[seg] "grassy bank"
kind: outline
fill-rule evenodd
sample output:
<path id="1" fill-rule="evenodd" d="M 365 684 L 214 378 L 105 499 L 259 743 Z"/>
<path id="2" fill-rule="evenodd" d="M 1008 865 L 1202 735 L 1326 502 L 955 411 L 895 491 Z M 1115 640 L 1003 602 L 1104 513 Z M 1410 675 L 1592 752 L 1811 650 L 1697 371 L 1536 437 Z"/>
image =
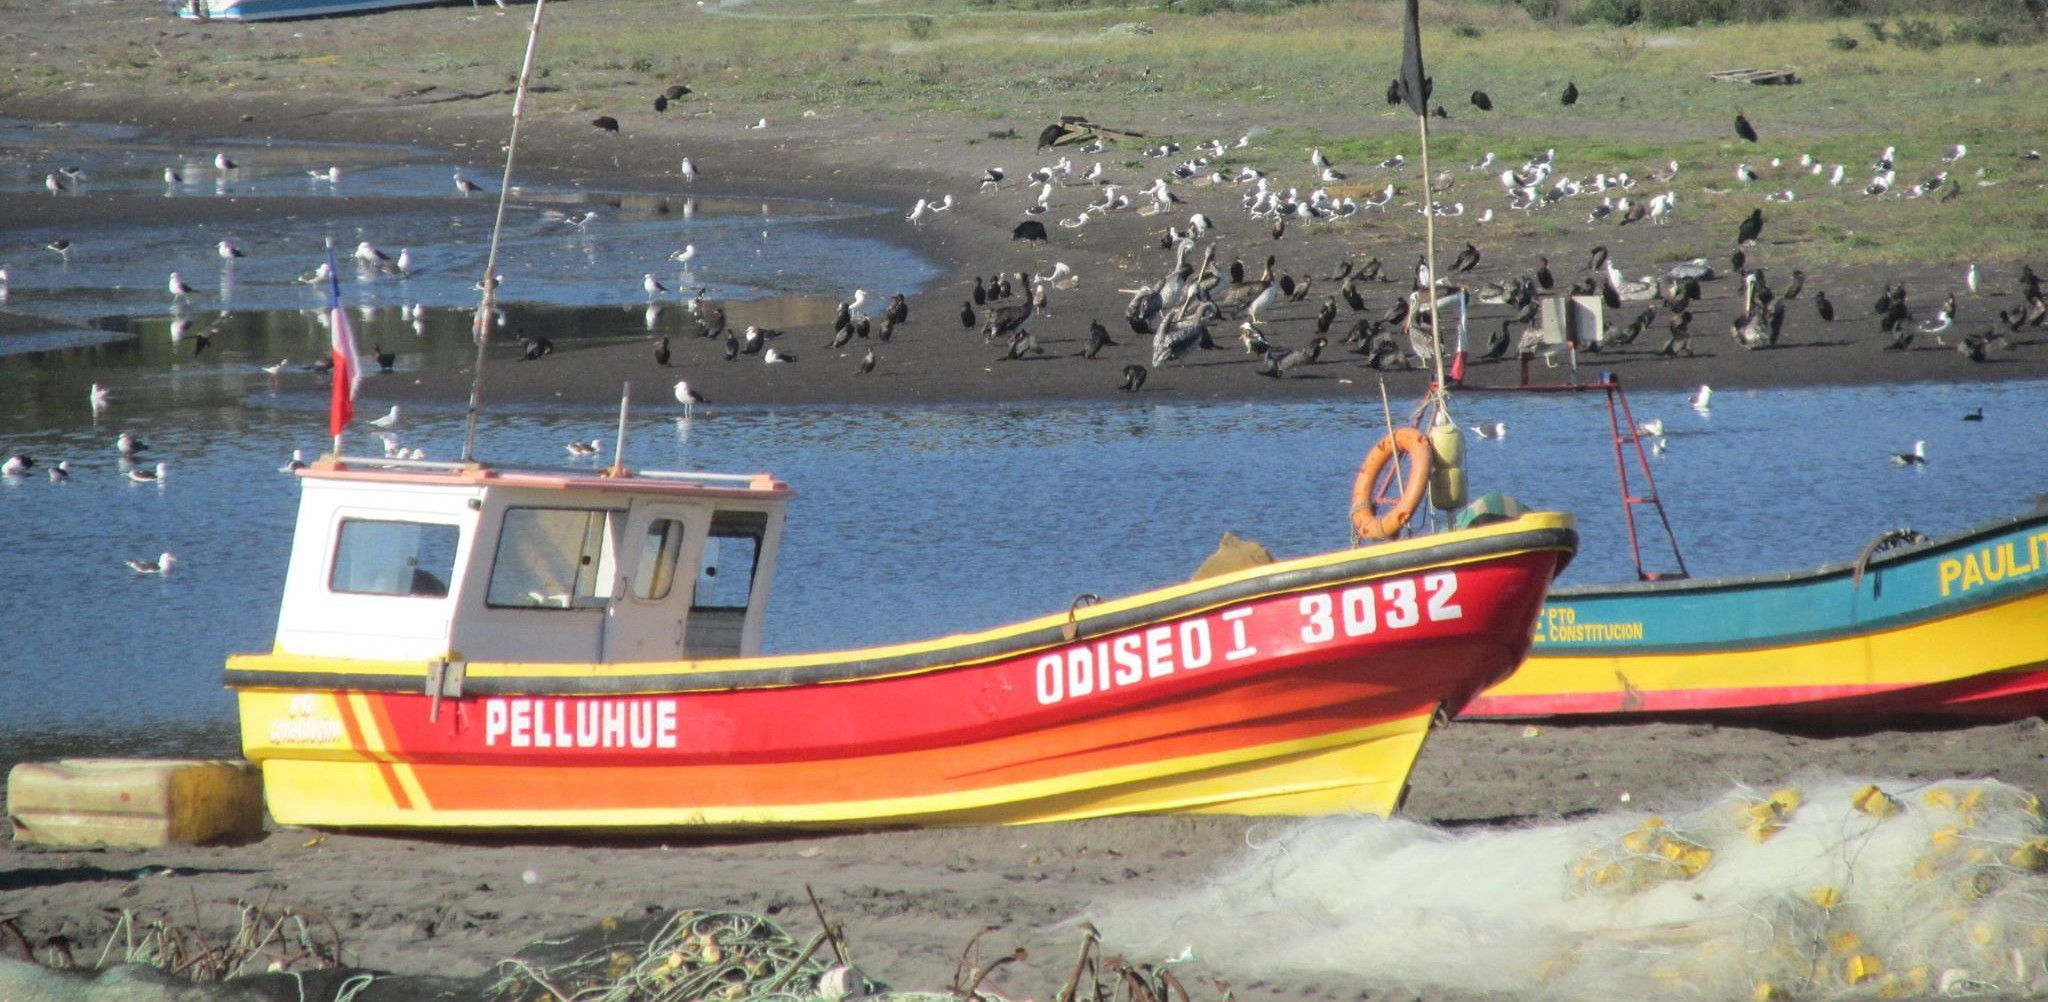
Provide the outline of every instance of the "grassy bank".
<path id="1" fill-rule="evenodd" d="M 1674 158 L 1686 166 L 1676 186 L 1691 217 L 1739 219 L 1765 190 L 1793 189 L 1801 199 L 1772 211 L 1774 236 L 1810 240 L 1817 259 L 1844 263 L 2019 256 L 2035 248 L 2029 234 L 2044 224 L 2041 162 L 2020 160 L 2019 149 L 2047 144 L 2038 96 L 2048 92 L 2048 45 L 1918 48 L 1883 40 L 1856 18 L 1659 30 L 1571 25 L 1566 18 L 1534 19 L 1520 6 L 1476 2 L 1425 4 L 1425 47 L 1449 120 L 1435 123 L 1436 153 L 1449 165 L 1493 151 L 1508 162 L 1554 146 L 1566 173 L 1627 169 L 1639 175 Z M 808 108 L 863 114 L 884 130 L 896 116 L 940 116 L 961 122 L 960 142 L 980 142 L 982 124 L 1032 129 L 1066 112 L 1192 141 L 1263 130 L 1265 166 L 1294 165 L 1312 144 L 1355 167 L 1416 148 L 1412 120 L 1381 100 L 1399 54 L 1395 4 L 1329 3 L 1192 16 L 1146 7 L 1028 8 L 958 0 L 846 4 L 824 0 L 780 0 L 705 7 L 668 0 L 579 0 L 551 8 L 542 51 L 538 114 L 615 114 L 629 126 L 654 124 L 648 101 L 659 85 L 684 80 L 698 90 L 684 110 L 719 122 L 791 117 Z M 83 31 L 0 70 L 0 88 L 30 95 L 86 87 L 169 89 L 201 97 L 216 90 L 371 101 L 426 85 L 470 91 L 506 86 L 525 30 L 523 11 L 501 18 L 487 5 L 392 12 L 364 18 L 238 26 L 179 26 L 154 13 Z M 1940 170 L 1936 156 L 1959 142 L 1973 151 L 1953 172 L 1961 194 L 1950 204 L 1855 195 L 1880 149 L 1898 146 L 1902 186 Z M 1801 153 L 1849 165 L 1841 190 L 1786 169 L 1739 190 L 1731 174 L 1735 162 L 1795 164 Z M 1790 88 L 1711 83 L 1706 73 L 1740 65 L 1793 69 L 1803 82 Z M 1497 206 L 1500 189 L 1476 174 L 1449 198 Z M 1729 125 L 1740 108 L 1764 134 L 1757 147 L 1736 140 Z M 1466 102 L 1472 89 L 1488 90 L 1497 110 L 1483 115 Z M 1562 217 L 1513 224 L 1534 235 L 1566 225 Z M 1569 109 L 1557 97 L 1573 81 L 1584 97 Z M 1947 31 L 1964 19 L 1926 15 Z"/>

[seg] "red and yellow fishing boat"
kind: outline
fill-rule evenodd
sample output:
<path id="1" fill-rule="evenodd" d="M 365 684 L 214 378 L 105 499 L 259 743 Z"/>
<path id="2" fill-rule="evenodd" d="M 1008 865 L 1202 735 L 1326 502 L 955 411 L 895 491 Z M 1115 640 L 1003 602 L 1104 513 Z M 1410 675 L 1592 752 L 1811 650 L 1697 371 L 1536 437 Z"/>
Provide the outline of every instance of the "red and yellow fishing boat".
<path id="1" fill-rule="evenodd" d="M 391 828 L 524 828 L 789 827 L 1038 822 L 1128 812 L 1387 813 L 1397 805 L 1427 732 L 1521 662 L 1549 581 L 1575 550 L 1569 516 L 1533 512 L 1462 530 L 1257 565 L 992 629 L 891 646 L 807 654 L 761 654 L 761 630 L 790 489 L 768 475 L 506 469 L 488 465 L 328 458 L 299 471 L 303 494 L 273 651 L 229 658 L 225 680 L 238 694 L 245 754 L 262 767 L 269 808 L 280 823 Z"/>

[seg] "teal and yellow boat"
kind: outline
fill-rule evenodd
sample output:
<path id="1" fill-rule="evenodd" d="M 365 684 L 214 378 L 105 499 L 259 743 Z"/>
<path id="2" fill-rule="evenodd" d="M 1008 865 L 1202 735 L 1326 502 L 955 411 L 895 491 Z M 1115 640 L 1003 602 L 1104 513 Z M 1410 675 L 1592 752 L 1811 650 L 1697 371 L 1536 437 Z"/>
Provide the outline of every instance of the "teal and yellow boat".
<path id="1" fill-rule="evenodd" d="M 1881 716 L 2016 718 L 2048 712 L 2048 507 L 1932 541 L 1901 531 L 1881 536 L 1857 558 L 1797 572 L 1696 579 L 1684 578 L 1553 588 L 1538 620 L 1532 651 L 1518 671 L 1467 705 L 1465 717 L 1664 714 L 1740 711 L 1746 716 L 1838 718 Z"/>
<path id="2" fill-rule="evenodd" d="M 1877 718 L 2010 719 L 2048 713 L 2048 505 L 1935 540 L 1905 529 L 1885 532 L 1847 560 L 1795 571 L 1709 578 L 1690 577 L 1664 515 L 1637 428 L 1618 381 L 1605 373 L 1598 382 L 1566 387 L 1517 387 L 1532 391 L 1605 392 L 1625 515 L 1638 581 L 1552 588 L 1536 624 L 1533 649 L 1518 670 L 1468 704 L 1462 717 L 1590 717 L 1644 715 L 1709 715 L 1838 722 Z M 1637 534 L 1640 508 L 1654 514 L 1670 544 L 1676 570 L 1647 571 Z"/>

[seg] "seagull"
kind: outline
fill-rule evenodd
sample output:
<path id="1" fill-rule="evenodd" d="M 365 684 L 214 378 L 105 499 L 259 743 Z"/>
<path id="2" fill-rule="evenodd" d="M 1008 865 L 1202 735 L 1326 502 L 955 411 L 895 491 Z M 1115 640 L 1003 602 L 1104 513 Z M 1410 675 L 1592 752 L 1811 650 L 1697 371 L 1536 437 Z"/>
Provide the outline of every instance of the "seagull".
<path id="1" fill-rule="evenodd" d="M 980 186 L 984 190 L 993 188 L 999 190 L 1001 181 L 1007 176 L 1004 169 L 1000 167 L 988 167 L 980 179 Z"/>
<path id="2" fill-rule="evenodd" d="M 124 430 L 119 435 L 116 440 L 117 449 L 126 457 L 132 457 L 149 448 L 148 444 L 138 439 L 132 431 Z"/>
<path id="3" fill-rule="evenodd" d="M 1973 262 L 1967 270 L 1965 278 L 1965 284 L 1970 293 L 1977 294 L 1979 287 L 1979 276 L 1977 266 Z"/>
<path id="4" fill-rule="evenodd" d="M 930 217 L 933 211 L 929 202 L 923 198 L 919 198 L 905 218 L 917 226 L 922 226 Z"/>
<path id="5" fill-rule="evenodd" d="M 168 552 L 164 552 L 155 560 L 143 560 L 131 559 L 124 562 L 135 573 L 139 575 L 156 575 L 167 576 L 177 559 L 174 555 Z"/>
<path id="6" fill-rule="evenodd" d="M 54 195 L 63 193 L 69 189 L 59 174 L 55 173 L 47 173 L 45 180 L 45 185 L 48 191 Z"/>
<path id="7" fill-rule="evenodd" d="M 685 417 L 692 415 L 694 404 L 706 402 L 704 397 L 685 381 L 678 380 L 674 387 L 674 395 L 678 402 L 682 404 Z"/>
<path id="8" fill-rule="evenodd" d="M 109 405 L 109 391 L 97 383 L 92 383 L 89 393 L 89 401 L 92 411 L 96 414 L 107 409 Z"/>
<path id="9" fill-rule="evenodd" d="M 598 455 L 601 450 L 601 440 L 594 438 L 587 442 L 579 441 L 571 441 L 565 445 L 565 449 L 574 457 L 592 457 Z"/>
<path id="10" fill-rule="evenodd" d="M 679 172 L 686 183 L 694 182 L 698 176 L 698 169 L 691 157 L 685 157 L 680 161 Z"/>
<path id="11" fill-rule="evenodd" d="M 745 126 L 746 129 L 753 130 L 761 130 L 766 128 L 768 123 L 766 117 L 758 118 L 755 124 Z"/>
<path id="12" fill-rule="evenodd" d="M 239 165 L 224 153 L 217 153 L 214 158 L 213 162 L 216 169 L 224 173 L 236 170 Z"/>
<path id="13" fill-rule="evenodd" d="M 460 171 L 453 173 L 453 183 L 456 189 L 463 197 L 467 197 L 471 194 L 480 192 L 484 190 L 481 186 L 465 177 Z"/>
<path id="14" fill-rule="evenodd" d="M 34 460 L 26 454 L 17 454 L 8 458 L 4 463 L 0 463 L 0 476 L 15 478 L 24 476 L 34 464 Z"/>
<path id="15" fill-rule="evenodd" d="M 182 280 L 177 272 L 171 272 L 167 281 L 167 288 L 175 301 L 189 297 L 194 290 L 191 286 Z"/>
<path id="16" fill-rule="evenodd" d="M 1484 439 L 1495 440 L 1505 439 L 1507 428 L 1504 422 L 1496 421 L 1471 426 L 1475 434 Z"/>
<path id="17" fill-rule="evenodd" d="M 68 482 L 70 475 L 68 460 L 60 460 L 56 465 L 48 470 L 49 479 L 53 483 L 63 483 Z"/>
<path id="18" fill-rule="evenodd" d="M 330 184 L 338 183 L 340 172 L 339 167 L 331 165 L 323 170 L 309 169 L 305 171 L 311 181 L 316 183 L 323 182 Z"/>
<path id="19" fill-rule="evenodd" d="M 650 301 L 658 295 L 668 292 L 668 288 L 658 281 L 652 273 L 646 273 L 643 277 L 643 288 Z"/>
<path id="20" fill-rule="evenodd" d="M 217 243 L 217 253 L 223 260 L 231 262 L 237 259 L 246 257 L 246 253 L 234 245 L 231 241 L 224 239 Z"/>
<path id="21" fill-rule="evenodd" d="M 294 449 L 288 461 L 277 471 L 290 474 L 306 467 L 307 465 L 303 458 L 302 450 Z"/>
<path id="22" fill-rule="evenodd" d="M 1924 440 L 1915 440 L 1912 451 L 1907 453 L 1891 453 L 1891 460 L 1900 467 L 1924 465 L 1926 463 L 1925 446 Z"/>
<path id="23" fill-rule="evenodd" d="M 45 244 L 46 249 L 58 254 L 62 260 L 68 263 L 73 246 L 71 241 L 67 239 L 59 239 Z"/>
<path id="24" fill-rule="evenodd" d="M 1661 438 L 1664 434 L 1664 423 L 1660 417 L 1638 423 L 1636 427 L 1638 434 L 1654 438 Z"/>
<path id="25" fill-rule="evenodd" d="M 164 183 L 168 186 L 174 186 L 183 183 L 184 179 L 183 174 L 174 167 L 166 167 L 163 171 L 162 175 Z"/>
<path id="26" fill-rule="evenodd" d="M 165 482 L 167 478 L 168 468 L 167 463 L 158 462 L 153 469 L 138 468 L 129 470 L 126 475 L 132 482 L 141 483 L 154 483 L 161 484 Z"/>
<path id="27" fill-rule="evenodd" d="M 1711 406 L 1712 388 L 1708 385 L 1702 384 L 1690 400 L 1691 408 L 1703 415 L 1709 413 Z"/>
<path id="28" fill-rule="evenodd" d="M 763 361 L 767 364 L 774 364 L 790 362 L 795 362 L 798 358 L 793 354 L 780 352 L 771 346 L 764 351 Z"/>
<path id="29" fill-rule="evenodd" d="M 400 405 L 394 404 L 386 414 L 380 417 L 368 420 L 369 424 L 382 429 L 389 429 L 396 426 L 399 422 L 401 417 Z"/>

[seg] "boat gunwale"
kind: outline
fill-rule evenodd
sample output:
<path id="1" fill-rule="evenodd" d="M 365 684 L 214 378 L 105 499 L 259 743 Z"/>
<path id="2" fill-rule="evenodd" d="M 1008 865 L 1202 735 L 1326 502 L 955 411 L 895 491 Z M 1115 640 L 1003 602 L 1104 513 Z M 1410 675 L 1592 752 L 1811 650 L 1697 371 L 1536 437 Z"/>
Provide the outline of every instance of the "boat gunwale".
<path id="1" fill-rule="evenodd" d="M 645 694 L 702 692 L 860 682 L 982 664 L 1199 613 L 1230 604 L 1288 594 L 1340 582 L 1544 550 L 1564 550 L 1559 570 L 1576 550 L 1578 535 L 1568 515 L 1540 511 L 1443 542 L 1429 536 L 1400 545 L 1313 555 L 1194 582 L 1182 582 L 1106 602 L 1073 614 L 1056 613 L 973 633 L 845 651 L 703 661 L 680 660 L 599 665 L 584 662 L 534 665 L 547 674 L 493 673 L 491 668 L 530 667 L 511 662 L 468 662 L 463 681 L 464 695 Z M 361 664 L 358 659 L 272 653 L 231 656 L 224 671 L 224 684 L 237 689 L 311 688 L 374 692 L 419 692 L 424 681 L 424 662 L 378 662 L 404 668 L 397 672 L 267 669 L 244 666 L 274 659 L 306 664 Z M 1073 641 L 1063 635 L 1069 621 L 1081 628 Z M 658 672 L 633 672 L 634 664 L 672 669 Z M 706 666 L 680 672 L 670 666 Z"/>

